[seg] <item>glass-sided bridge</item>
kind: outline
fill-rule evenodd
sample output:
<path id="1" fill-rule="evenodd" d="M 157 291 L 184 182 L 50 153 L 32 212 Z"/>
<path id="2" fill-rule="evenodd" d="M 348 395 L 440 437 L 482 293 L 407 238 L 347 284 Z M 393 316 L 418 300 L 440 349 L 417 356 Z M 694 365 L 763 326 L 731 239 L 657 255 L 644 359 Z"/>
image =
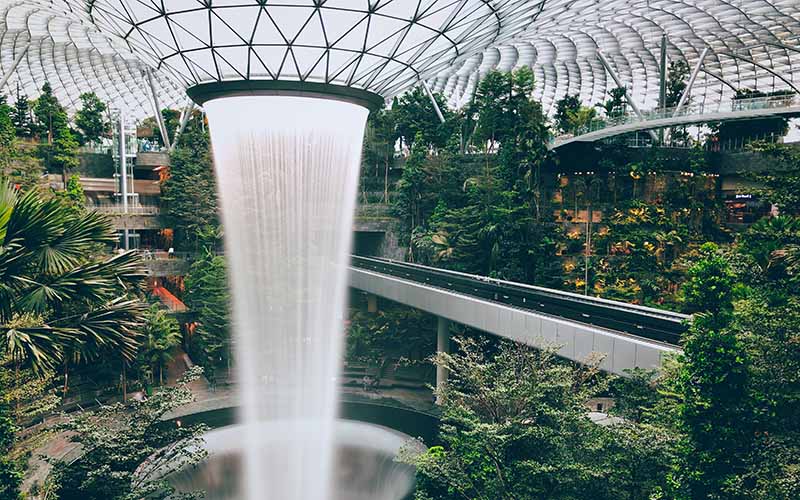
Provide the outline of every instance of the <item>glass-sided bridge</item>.
<path id="1" fill-rule="evenodd" d="M 686 106 L 643 111 L 640 116 L 633 112 L 629 112 L 620 116 L 594 120 L 586 126 L 580 128 L 573 133 L 556 136 L 550 146 L 551 150 L 576 142 L 592 142 L 632 132 L 711 122 L 754 119 L 775 116 L 795 117 L 800 116 L 800 96 L 795 94 L 737 99 L 726 102 L 713 102 L 709 104 L 692 104 Z"/>

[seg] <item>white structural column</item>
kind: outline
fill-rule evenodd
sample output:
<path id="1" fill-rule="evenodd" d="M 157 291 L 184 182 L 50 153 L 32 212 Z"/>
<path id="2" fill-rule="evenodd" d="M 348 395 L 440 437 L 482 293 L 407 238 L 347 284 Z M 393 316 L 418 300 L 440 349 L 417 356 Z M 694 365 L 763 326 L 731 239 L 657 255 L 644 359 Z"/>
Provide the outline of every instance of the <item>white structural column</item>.
<path id="1" fill-rule="evenodd" d="M 692 72 L 686 87 L 677 105 L 673 114 L 673 117 L 678 116 L 682 108 L 687 101 L 693 86 L 698 75 L 703 66 L 704 60 L 710 48 L 706 47 L 702 52 L 696 65 Z"/>
<path id="2" fill-rule="evenodd" d="M 445 119 L 435 99 L 434 95 L 426 82 L 423 80 L 421 82 L 425 90 L 431 101 L 438 118 L 441 123 L 445 123 Z"/>
<path id="3" fill-rule="evenodd" d="M 437 319 L 437 353 L 450 353 L 450 320 L 440 316 Z M 448 371 L 443 367 L 437 364 L 436 371 L 436 388 L 440 390 L 447 381 L 448 377 Z"/>
<path id="4" fill-rule="evenodd" d="M 145 72 L 148 82 L 149 87 L 151 92 L 154 109 L 154 114 L 160 129 L 160 134 L 162 138 L 162 141 L 167 150 L 171 150 L 171 147 L 167 130 L 161 112 L 161 108 L 159 103 L 158 96 L 150 69 L 146 69 Z"/>
<path id="5" fill-rule="evenodd" d="M 612 78 L 617 86 L 625 90 L 625 96 L 628 103 L 636 115 L 643 121 L 646 119 L 630 96 L 626 87 L 622 83 L 606 58 L 602 52 L 598 49 L 597 54 L 600 61 Z M 659 140 L 658 135 L 652 130 L 647 130 L 655 142 Z"/>
<path id="6" fill-rule="evenodd" d="M 128 198 L 126 154 L 126 145 L 125 122 L 124 112 L 120 111 L 118 120 L 119 136 L 119 152 L 120 180 L 123 214 L 128 214 Z M 123 230 L 123 249 L 129 250 L 129 231 L 127 227 L 127 220 L 125 217 L 125 227 Z"/>
<path id="7" fill-rule="evenodd" d="M 182 111 L 180 118 L 178 127 L 173 138 L 174 139 L 169 149 L 170 153 L 174 149 L 177 143 L 178 139 L 183 132 L 189 120 L 194 109 L 194 103 L 190 100 L 186 107 Z"/>
<path id="8" fill-rule="evenodd" d="M 22 49 L 17 55 L 8 70 L 4 73 L 0 82 L 0 89 L 3 89 L 14 72 L 15 71 L 26 54 L 31 44 L 26 44 Z"/>

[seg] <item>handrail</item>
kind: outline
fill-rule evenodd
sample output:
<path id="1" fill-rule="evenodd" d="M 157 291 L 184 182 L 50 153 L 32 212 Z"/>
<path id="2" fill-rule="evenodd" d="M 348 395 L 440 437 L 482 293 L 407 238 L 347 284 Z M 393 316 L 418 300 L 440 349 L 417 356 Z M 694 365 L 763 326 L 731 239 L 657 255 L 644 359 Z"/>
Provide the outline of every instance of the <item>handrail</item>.
<path id="1" fill-rule="evenodd" d="M 125 214 L 130 215 L 158 215 L 160 212 L 160 207 L 156 205 L 142 205 L 128 206 L 127 210 L 120 204 L 100 204 L 87 207 L 88 208 L 95 211 L 106 214 L 112 214 L 121 215 Z"/>
<path id="2" fill-rule="evenodd" d="M 540 287 L 402 262 L 374 258 L 353 256 L 352 268 L 383 274 L 466 295 L 507 306 L 529 310 L 646 338 L 673 345 L 677 344 L 690 316 L 670 311 Z"/>
<path id="3" fill-rule="evenodd" d="M 738 112 L 771 109 L 782 109 L 800 106 L 800 97 L 796 94 L 789 94 L 737 99 L 726 102 L 719 102 L 708 105 L 703 103 L 688 104 L 680 108 L 676 107 L 662 108 L 642 112 L 642 118 L 633 113 L 629 112 L 617 117 L 608 117 L 596 119 L 570 133 L 560 135 L 552 138 L 553 143 L 567 140 L 604 129 L 637 123 L 645 123 L 651 121 L 689 116 L 699 116 L 715 114 L 726 112 Z"/>

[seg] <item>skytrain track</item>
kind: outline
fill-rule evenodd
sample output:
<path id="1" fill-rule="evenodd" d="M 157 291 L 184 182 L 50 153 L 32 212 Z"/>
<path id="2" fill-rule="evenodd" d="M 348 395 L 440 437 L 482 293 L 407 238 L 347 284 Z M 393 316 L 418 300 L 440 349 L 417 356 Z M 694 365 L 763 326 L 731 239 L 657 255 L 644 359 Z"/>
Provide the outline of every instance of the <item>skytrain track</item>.
<path id="1" fill-rule="evenodd" d="M 351 265 L 356 268 L 394 277 L 516 308 L 544 314 L 677 346 L 683 333 L 687 328 L 686 321 L 690 316 L 673 312 L 550 289 L 408 263 L 376 258 L 353 256 Z"/>

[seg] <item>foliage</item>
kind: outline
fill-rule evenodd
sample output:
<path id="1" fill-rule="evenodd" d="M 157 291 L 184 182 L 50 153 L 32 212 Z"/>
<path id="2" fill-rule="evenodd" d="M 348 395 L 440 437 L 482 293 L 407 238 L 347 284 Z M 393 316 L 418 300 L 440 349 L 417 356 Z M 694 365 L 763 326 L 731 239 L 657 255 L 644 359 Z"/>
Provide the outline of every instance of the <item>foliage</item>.
<path id="1" fill-rule="evenodd" d="M 33 111 L 35 119 L 34 124 L 34 129 L 42 142 L 47 142 L 40 148 L 48 168 L 54 168 L 62 173 L 66 181 L 66 173 L 77 168 L 79 163 L 77 155 L 79 144 L 69 126 L 69 120 L 65 110 L 53 93 L 49 83 L 45 82 L 42 88 L 40 96 L 35 102 Z"/>
<path id="2" fill-rule="evenodd" d="M 94 92 L 80 94 L 82 107 L 76 113 L 74 119 L 76 127 L 81 131 L 81 141 L 85 143 L 90 142 L 95 142 L 108 135 L 110 125 L 105 119 L 104 114 L 107 108 L 106 104 L 102 102 Z"/>
<path id="3" fill-rule="evenodd" d="M 7 170 L 12 160 L 16 155 L 16 132 L 11 115 L 11 108 L 5 103 L 0 103 L 0 170 Z"/>
<path id="4" fill-rule="evenodd" d="M 17 500 L 19 497 L 19 487 L 22 481 L 22 473 L 17 465 L 9 455 L 9 453 L 15 441 L 16 426 L 9 407 L 5 404 L 0 403 L 0 500 Z"/>
<path id="5" fill-rule="evenodd" d="M 627 94 L 627 89 L 623 87 L 616 87 L 608 91 L 610 98 L 602 104 L 606 117 L 612 119 L 621 117 L 626 114 L 627 103 L 626 92 Z"/>
<path id="6" fill-rule="evenodd" d="M 666 97 L 665 108 L 673 108 L 677 106 L 688 84 L 687 79 L 689 75 L 689 67 L 685 60 L 681 59 L 677 59 L 669 63 L 667 74 L 666 89 Z M 687 99 L 686 106 L 690 103 L 691 99 Z"/>
<path id="7" fill-rule="evenodd" d="M 574 132 L 573 123 L 570 117 L 576 113 L 577 113 L 581 106 L 581 102 L 578 94 L 574 95 L 566 95 L 561 99 L 556 102 L 556 111 L 553 117 L 556 128 L 561 132 L 565 134 Z"/>
<path id="8" fill-rule="evenodd" d="M 18 85 L 14 107 L 12 111 L 12 121 L 15 128 L 15 131 L 18 137 L 28 138 L 32 136 L 34 132 L 34 125 L 31 116 L 30 102 L 27 97 L 22 94 Z"/>
<path id="9" fill-rule="evenodd" d="M 174 141 L 176 132 L 180 123 L 180 119 L 181 111 L 166 108 L 161 110 L 161 114 L 164 122 L 167 133 L 171 143 Z M 143 136 L 153 141 L 160 146 L 164 146 L 158 123 L 154 115 L 143 120 L 139 127 L 143 129 L 148 129 L 152 131 L 150 136 L 145 135 Z"/>
<path id="10" fill-rule="evenodd" d="M 142 345 L 139 351 L 139 361 L 141 365 L 150 369 L 154 377 L 157 371 L 159 386 L 164 384 L 163 370 L 167 363 L 172 360 L 174 348 L 180 345 L 181 337 L 180 328 L 177 320 L 170 316 L 168 311 L 156 305 L 151 305 L 144 315 L 144 325 L 142 330 L 143 338 Z"/>
<path id="11" fill-rule="evenodd" d="M 526 498 L 569 499 L 640 499 L 659 494 L 666 486 L 664 479 L 669 458 L 670 438 L 655 429 L 630 423 L 606 427 L 595 424 L 586 417 L 585 401 L 605 387 L 592 365 L 581 368 L 558 362 L 553 349 L 538 350 L 517 344 L 502 343 L 496 354 L 487 354 L 485 345 L 477 341 L 458 339 L 458 354 L 438 354 L 436 362 L 450 371 L 449 383 L 438 393 L 442 401 L 441 446 L 434 446 L 413 461 L 417 467 L 418 487 L 415 498 L 429 500 L 464 498 L 488 500 Z"/>
<path id="12" fill-rule="evenodd" d="M 169 177 L 161 186 L 162 216 L 165 226 L 173 228 L 175 249 L 187 251 L 198 251 L 202 248 L 199 236 L 203 231 L 219 226 L 217 206 L 216 187 L 210 150 L 210 142 L 207 131 L 198 123 L 201 117 L 195 115 L 190 121 L 172 153 Z"/>
<path id="13" fill-rule="evenodd" d="M 370 313 L 357 310 L 352 312 L 346 338 L 347 343 L 346 350 L 348 360 L 378 360 L 382 362 L 389 360 L 418 360 L 426 358 L 435 351 L 436 327 L 436 319 L 428 314 L 391 304 L 386 302 L 377 313 Z"/>
<path id="14" fill-rule="evenodd" d="M 763 188 L 757 189 L 757 194 L 765 201 L 776 205 L 782 214 L 796 215 L 800 216 L 800 153 L 796 149 L 786 145 L 757 142 L 749 144 L 750 151 L 766 156 L 772 165 L 768 171 L 749 175 Z"/>
<path id="15" fill-rule="evenodd" d="M 207 249 L 198 259 L 193 262 L 185 281 L 186 286 L 185 303 L 195 316 L 195 328 L 188 332 L 188 342 L 190 351 L 195 361 L 204 366 L 208 377 L 213 380 L 215 367 L 229 359 L 230 329 L 230 294 L 227 284 L 226 266 L 224 257 L 214 254 Z"/>
<path id="16" fill-rule="evenodd" d="M 45 82 L 42 87 L 40 96 L 35 101 L 33 109 L 33 113 L 35 118 L 34 129 L 41 141 L 45 139 L 48 143 L 52 142 L 60 132 L 68 129 L 68 117 L 65 110 L 53 93 L 52 88 L 49 82 Z"/>
<path id="17" fill-rule="evenodd" d="M 733 308 L 735 276 L 724 256 L 720 254 L 718 246 L 712 243 L 705 243 L 700 250 L 702 258 L 687 270 L 687 280 L 682 287 L 682 295 L 684 304 L 688 312 L 702 312 L 709 313 L 716 324 L 725 323 Z"/>
<path id="18" fill-rule="evenodd" d="M 38 373 L 46 372 L 64 359 L 65 352 L 91 359 L 101 354 L 112 352 L 129 360 L 135 357 L 137 330 L 142 306 L 134 294 L 144 276 L 138 255 L 129 251 L 110 258 L 90 258 L 97 244 L 111 244 L 115 239 L 113 228 L 108 218 L 93 212 L 76 213 L 55 199 L 44 199 L 35 191 L 19 194 L 7 185 L 0 193 L 0 320 L 0 329 L 7 354 L 16 364 L 30 366 Z"/>
<path id="19" fill-rule="evenodd" d="M 800 496 L 800 392 L 800 299 L 792 297 L 786 303 L 777 306 L 760 299 L 750 299 L 737 303 L 737 312 L 733 326 L 747 354 L 749 362 L 750 399 L 753 405 L 754 444 L 746 456 L 747 468 L 738 486 L 746 490 L 751 499 L 788 499 Z"/>
<path id="20" fill-rule="evenodd" d="M 441 123 L 427 93 L 421 86 L 417 86 L 413 90 L 402 95 L 393 102 L 392 109 L 393 116 L 396 121 L 396 133 L 406 146 L 410 147 L 417 141 L 422 141 L 422 146 L 426 148 L 442 148 L 446 146 L 457 127 L 455 114 L 449 110 L 441 94 L 433 94 L 439 108 L 445 119 L 445 123 Z"/>
<path id="21" fill-rule="evenodd" d="M 132 401 L 105 406 L 93 412 L 81 413 L 69 418 L 62 428 L 72 433 L 70 439 L 81 446 L 82 454 L 76 461 L 56 461 L 52 474 L 57 498 L 61 500 L 137 500 L 143 498 L 172 498 L 173 489 L 161 477 L 182 467 L 190 467 L 204 458 L 206 452 L 201 448 L 202 434 L 206 429 L 201 425 L 181 426 L 164 419 L 167 414 L 194 400 L 188 384 L 202 375 L 202 370 L 193 367 L 174 386 L 163 388 L 143 401 Z"/>

